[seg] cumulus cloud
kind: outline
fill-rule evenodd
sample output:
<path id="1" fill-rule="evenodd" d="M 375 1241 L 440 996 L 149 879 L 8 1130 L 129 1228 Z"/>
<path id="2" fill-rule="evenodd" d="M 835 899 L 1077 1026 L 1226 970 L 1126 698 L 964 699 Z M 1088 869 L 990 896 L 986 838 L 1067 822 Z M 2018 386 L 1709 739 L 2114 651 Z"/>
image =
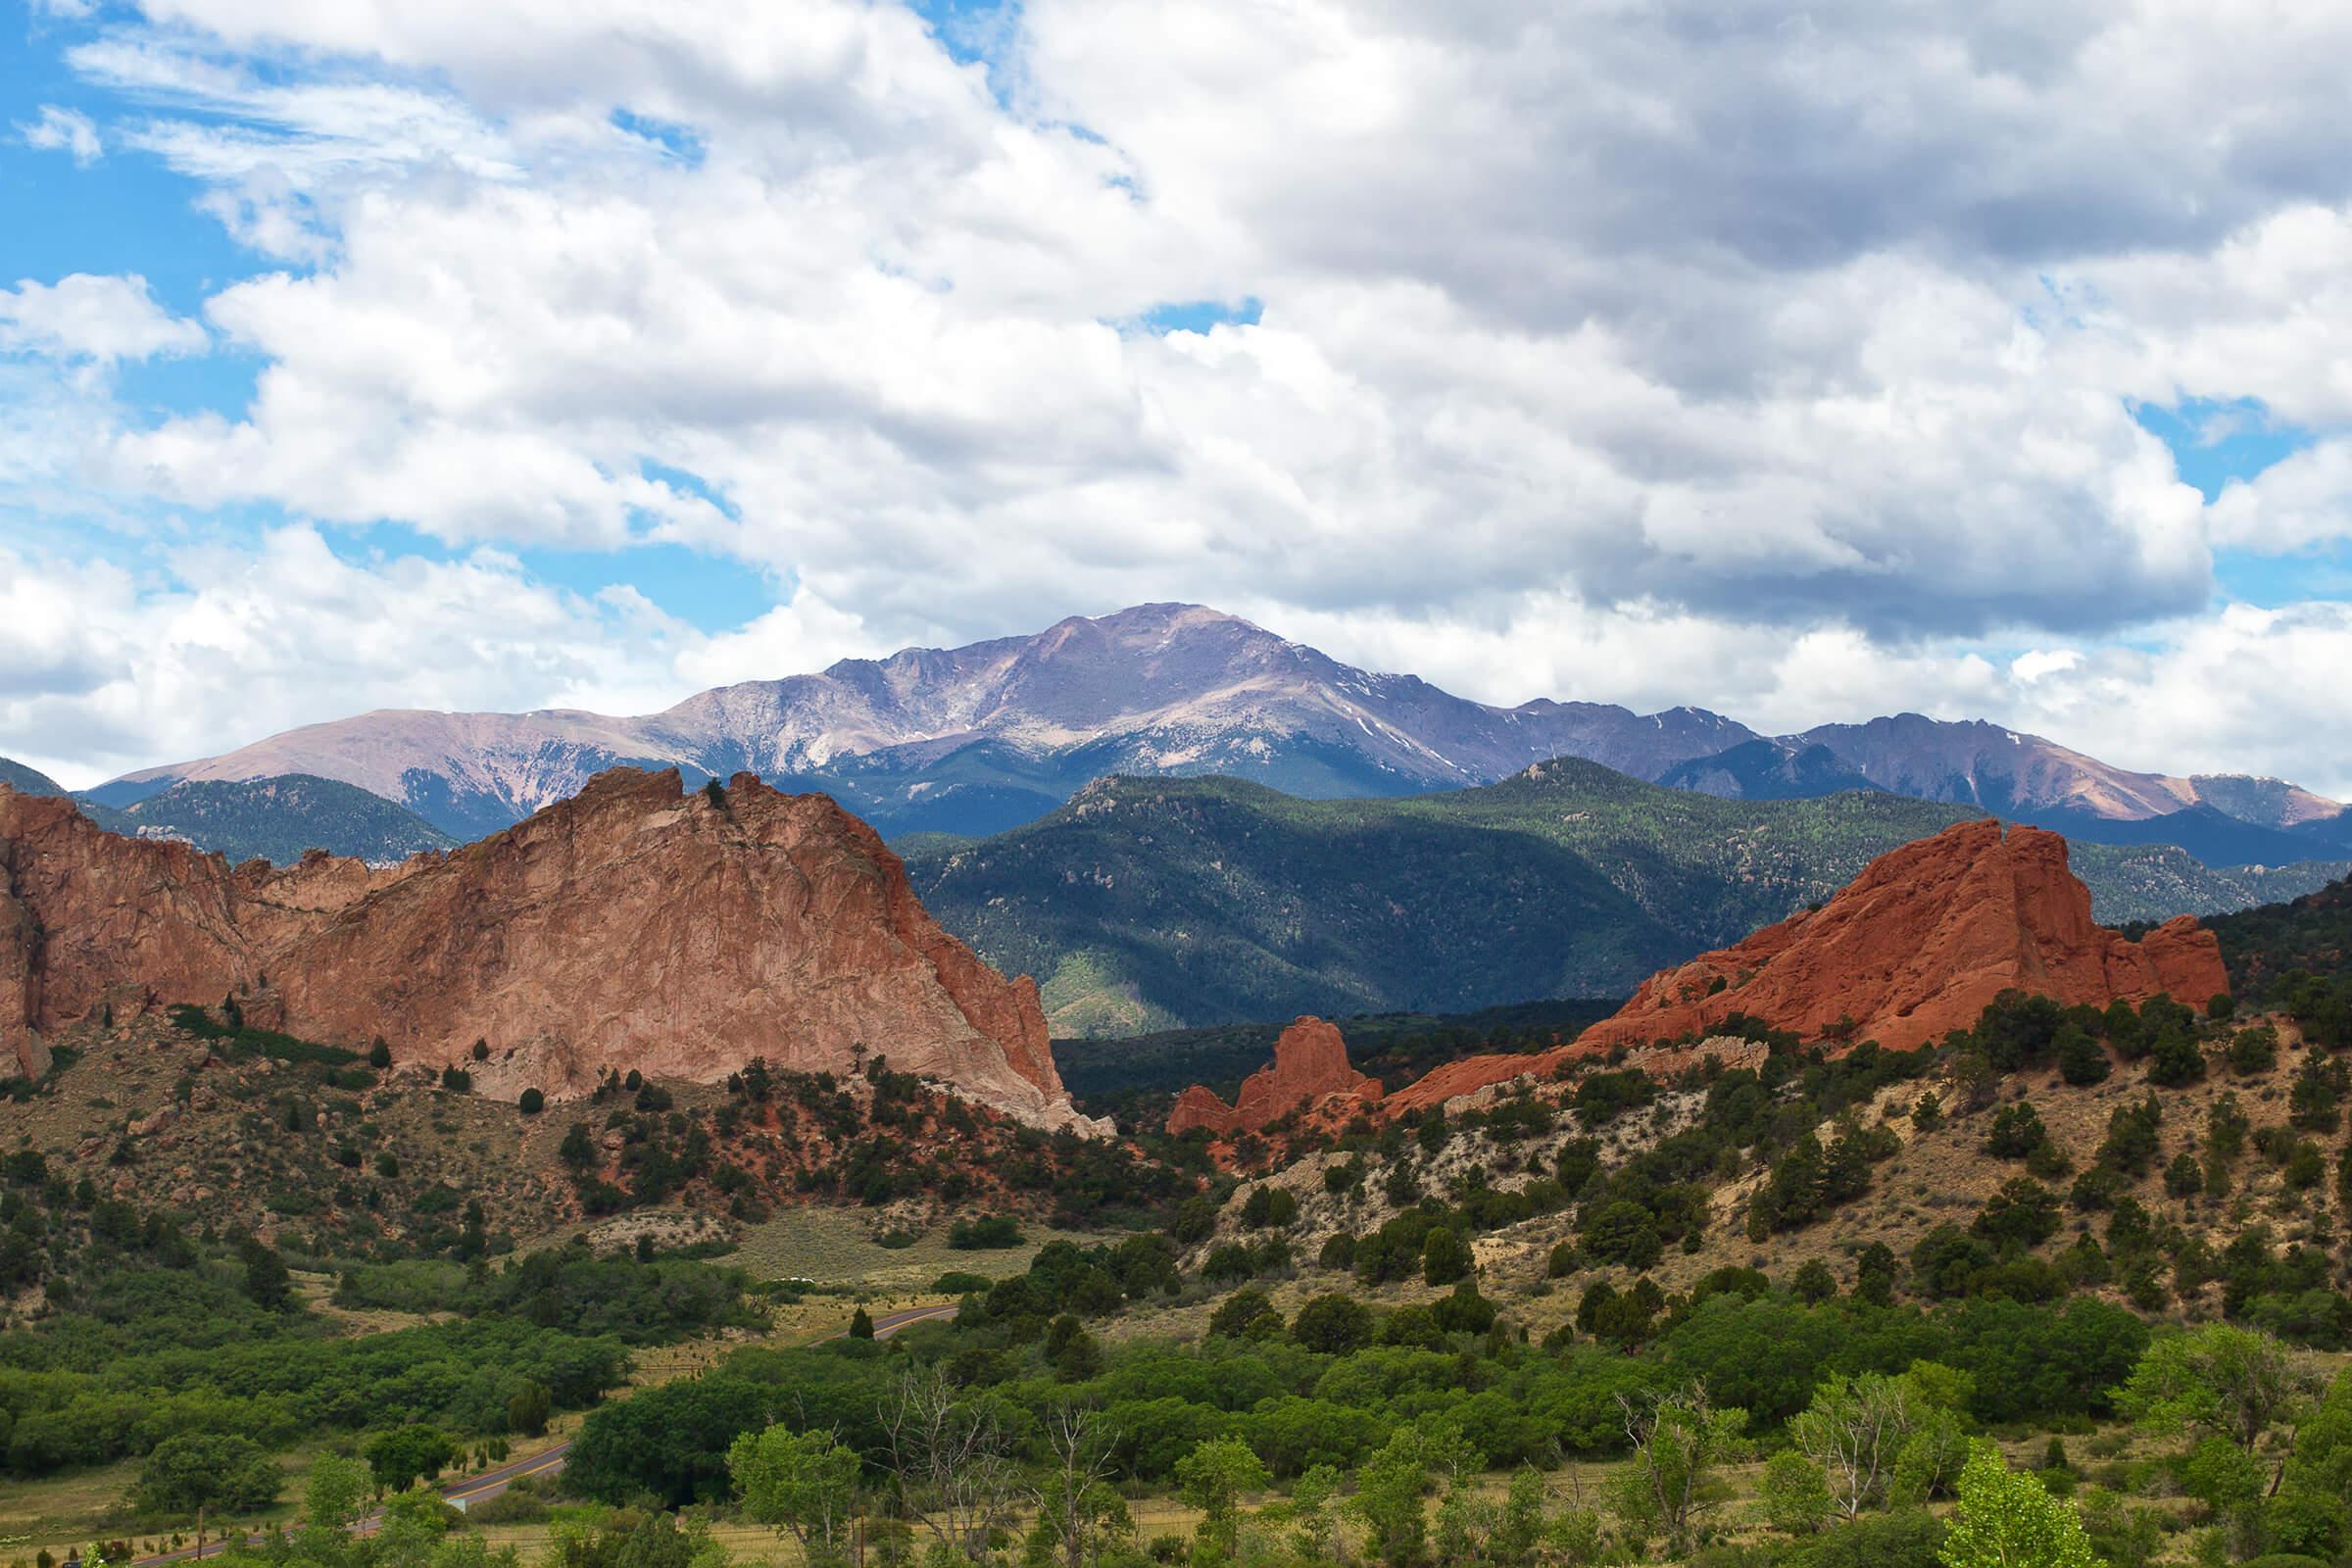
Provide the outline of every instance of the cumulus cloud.
<path id="1" fill-rule="evenodd" d="M 31 760 L 77 787 L 140 765 L 211 754 L 287 728 L 376 708 L 511 709 L 576 707 L 618 712 L 652 711 L 697 687 L 745 673 L 763 657 L 809 658 L 821 647 L 859 642 L 856 621 L 810 599 L 777 609 L 736 635 L 710 638 L 626 589 L 596 595 L 569 594 L 537 581 L 512 557 L 486 548 L 447 561 L 350 558 L 311 526 L 273 529 L 250 545 L 204 537 L 164 538 L 142 553 L 145 568 L 0 547 L 0 754 Z"/>
<path id="2" fill-rule="evenodd" d="M 209 342 L 201 323 L 172 317 L 153 297 L 144 276 L 101 276 L 75 272 L 51 285 L 27 279 L 12 289 L 0 288 L 0 349 L 63 360 L 83 360 L 107 363 L 203 351 Z"/>
<path id="3" fill-rule="evenodd" d="M 2327 606 L 2215 612 L 2214 553 L 2328 550 L 2350 532 L 2352 112 L 2338 81 L 2352 16 L 2319 0 L 2278 4 L 2260 28 L 2175 0 L 1786 7 L 1705 1 L 1546 11 L 1383 0 L 1026 1 L 969 31 L 991 58 L 962 64 L 909 9 L 838 0 L 414 0 L 320 7 L 261 0 L 142 0 L 145 22 L 90 31 L 71 62 L 128 105 L 108 138 L 183 172 L 237 240 L 283 266 L 215 291 L 208 325 L 263 365 L 249 408 L 114 424 L 88 443 L 87 467 L 109 489 L 201 511 L 258 504 L 337 526 L 403 520 L 487 563 L 519 544 L 620 551 L 645 538 L 691 545 L 800 585 L 794 603 L 721 639 L 687 640 L 614 602 L 570 608 L 638 662 L 596 664 L 608 692 L 784 672 L 854 651 L 1032 628 L 1069 612 L 1177 596 L 1224 605 L 1365 662 L 1422 671 L 1475 695 L 1702 703 L 1775 729 L 1898 708 L 1947 709 L 2132 749 L 2173 740 L 2231 667 L 2278 666 L 2333 647 Z M 2257 405 L 2318 439 L 2209 507 L 2132 411 L 2189 400 Z M 1157 304 L 1259 300 L 1255 320 L 1161 334 L 1138 326 Z M 2214 730 L 2291 770 L 2311 738 L 2260 718 Z M 201 345 L 150 303 L 149 354 Z"/>

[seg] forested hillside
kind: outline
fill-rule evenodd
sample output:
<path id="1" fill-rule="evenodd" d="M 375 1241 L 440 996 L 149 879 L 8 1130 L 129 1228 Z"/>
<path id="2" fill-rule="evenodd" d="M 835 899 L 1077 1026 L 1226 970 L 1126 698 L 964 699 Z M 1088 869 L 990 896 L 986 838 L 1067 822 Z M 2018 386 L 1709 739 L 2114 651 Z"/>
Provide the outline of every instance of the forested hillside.
<path id="1" fill-rule="evenodd" d="M 931 836 L 902 845 L 916 891 L 941 921 L 1002 969 L 1038 976 L 1056 1036 L 1120 1035 L 1185 1026 L 1395 1010 L 1462 1011 L 1542 998 L 1622 995 L 1656 968 L 1739 939 L 1835 892 L 1879 854 L 1980 812 L 1873 791 L 1780 802 L 1728 800 L 1651 785 L 1589 762 L 1560 759 L 1490 787 L 1402 799 L 1304 801 L 1234 779 L 1106 779 L 1040 822 L 979 842 Z M 2082 846 L 2075 862 L 2107 922 L 2230 907 L 2306 890 L 2333 868 L 2213 872 L 2171 848 Z"/>
<path id="2" fill-rule="evenodd" d="M 403 807 L 352 785 L 305 774 L 231 782 L 185 782 L 118 809 L 84 804 L 83 810 L 116 832 L 181 839 L 238 862 L 257 856 L 282 865 L 299 859 L 307 850 L 319 849 L 379 863 L 399 860 L 425 850 L 454 848 L 459 842 Z"/>

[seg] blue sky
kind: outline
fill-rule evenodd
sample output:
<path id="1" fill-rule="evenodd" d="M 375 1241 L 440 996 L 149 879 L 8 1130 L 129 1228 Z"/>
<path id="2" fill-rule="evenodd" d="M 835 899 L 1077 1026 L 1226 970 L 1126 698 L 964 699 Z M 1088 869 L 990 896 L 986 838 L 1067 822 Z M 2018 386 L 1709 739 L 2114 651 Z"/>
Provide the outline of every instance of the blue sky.
<path id="1" fill-rule="evenodd" d="M 2141 104 L 2152 140 L 2126 156 L 2087 103 L 2131 114 L 2164 62 L 2207 58 L 2202 20 L 2107 0 L 2034 40 L 1992 35 L 1964 5 L 1822 20 L 1813 43 L 1676 25 L 1667 15 L 1583 15 L 1512 31 L 1435 6 L 1277 11 L 1218 0 L 1180 16 L 1131 0 L 886 6 L 797 0 L 748 21 L 712 2 L 658 8 L 664 46 L 619 9 L 539 24 L 494 0 L 350 17 L 266 0 L 179 0 L 171 10 L 10 0 L 0 31 L 0 561 L 22 600 L 0 647 L 0 750 L 85 776 L 372 705 L 653 707 L 704 685 L 1023 629 L 1150 598 L 1213 602 L 1365 664 L 1411 669 L 1473 696 L 1699 704 L 1777 729 L 1904 708 L 2030 726 L 2134 766 L 2281 771 L 2349 788 L 2338 705 L 2307 672 L 2352 648 L 2352 413 L 2342 388 L 2348 179 L 2327 73 L 2343 19 L 2294 6 L 2256 40 L 2275 86 L 2260 116 L 2219 72 Z M 1683 135 L 1578 85 L 1596 75 L 1683 111 Z M 1900 130 L 1850 123 L 1881 91 L 1911 105 Z"/>

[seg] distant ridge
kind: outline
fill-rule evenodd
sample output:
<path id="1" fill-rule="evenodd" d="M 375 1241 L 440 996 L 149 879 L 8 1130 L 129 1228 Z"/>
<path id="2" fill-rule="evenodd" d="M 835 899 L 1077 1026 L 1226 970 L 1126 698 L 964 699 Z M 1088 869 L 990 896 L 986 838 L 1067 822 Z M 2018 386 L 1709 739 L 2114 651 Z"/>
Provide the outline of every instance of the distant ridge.
<path id="1" fill-rule="evenodd" d="M 1311 802 L 1231 779 L 1106 779 L 1044 819 L 987 840 L 924 839 L 903 845 L 911 883 L 941 922 L 1000 968 L 1038 976 L 1053 1032 L 1066 1038 L 1116 1036 L 1290 1016 L 1410 1011 L 1458 1012 L 1542 999 L 1623 995 L 1655 970 L 1734 943 L 1835 894 L 1876 858 L 1984 812 L 1872 790 L 1785 803 L 1726 800 L 1660 787 L 1572 758 L 1544 763 L 1494 785 L 1398 800 Z M 2237 907 L 2311 891 L 2343 868 L 2313 861 L 2286 871 L 2210 871 L 2175 848 L 2085 846 L 2072 860 L 2107 924 Z"/>
<path id="2" fill-rule="evenodd" d="M 575 792 L 588 776 L 611 765 L 678 766 L 690 779 L 754 770 L 781 789 L 823 790 L 884 831 L 992 832 L 1036 818 L 1105 774 L 1239 776 L 1310 798 L 1396 796 L 1492 781 L 1551 756 L 1578 755 L 1642 777 L 1755 738 L 1745 725 L 1694 709 L 1641 715 L 1612 705 L 1536 701 L 1506 710 L 1454 697 L 1414 676 L 1365 672 L 1213 609 L 1150 604 L 1097 618 L 1070 617 L 1039 634 L 836 663 L 822 673 L 707 690 L 658 714 L 623 718 L 566 710 L 514 714 L 385 710 L 289 731 L 221 756 L 132 772 L 89 794 L 119 808 L 183 780 L 230 780 L 298 773 L 342 780 L 402 804 L 453 835 L 477 837 Z"/>
<path id="3" fill-rule="evenodd" d="M 50 797 L 70 793 L 46 775 L 27 765 L 0 756 L 0 782 L 22 794 Z"/>
<path id="4" fill-rule="evenodd" d="M 105 827 L 141 837 L 182 840 L 200 849 L 223 854 L 233 864 L 257 857 L 280 865 L 294 863 L 312 849 L 357 858 L 377 865 L 397 862 L 423 851 L 455 849 L 459 841 L 402 806 L 341 781 L 297 774 L 239 781 L 187 781 L 120 809 L 84 805 Z"/>

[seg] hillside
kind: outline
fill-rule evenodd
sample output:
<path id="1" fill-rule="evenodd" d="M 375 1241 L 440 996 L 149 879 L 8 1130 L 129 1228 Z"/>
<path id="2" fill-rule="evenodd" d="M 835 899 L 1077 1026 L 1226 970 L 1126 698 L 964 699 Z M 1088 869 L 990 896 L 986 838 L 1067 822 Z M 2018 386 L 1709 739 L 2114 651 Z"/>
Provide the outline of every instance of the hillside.
<path id="1" fill-rule="evenodd" d="M 2263 1027 L 2209 1022 L 2164 1006 L 2111 1014 L 2081 1059 L 2065 1044 L 2085 1016 L 2022 999 L 1989 1012 L 1947 1053 L 1862 1053 L 1829 1063 L 1735 1040 L 1641 1071 L 1614 1071 L 1597 1058 L 1389 1125 L 1267 1140 L 1267 1163 L 1193 1233 L 1192 1264 L 1277 1236 L 1291 1254 L 1422 1300 L 1423 1238 L 1435 1227 L 1457 1231 L 1481 1290 L 1538 1334 L 1582 1332 L 1631 1348 L 1666 1329 L 1711 1277 L 1742 1295 L 1805 1287 L 1800 1271 L 1822 1270 L 1820 1289 L 1865 1300 L 1880 1289 L 1921 1304 L 1993 1296 L 2018 1304 L 2095 1297 L 2144 1312 L 2245 1319 L 2329 1348 L 2352 1344 L 2352 1314 L 2325 1250 L 2278 1245 L 2327 1222 L 2330 1191 L 2352 1193 L 2352 1155 L 2342 1149 L 2342 1066 Z M 1595 1322 L 1594 1305 L 1655 1288 L 1658 1293 L 1617 1331 Z M 1262 1187 L 1287 1192 L 1289 1222 L 1268 1230 Z M 1989 1076 L 1965 1057 L 1982 1041 L 2000 1054 Z M 1333 1285 L 1327 1274 L 1276 1298 L 1287 1305 Z"/>
<path id="2" fill-rule="evenodd" d="M 2266 995 L 2279 979 L 2295 969 L 2337 980 L 2352 980 L 2352 878 L 2347 878 L 2282 903 L 2275 903 L 2209 919 L 2234 981 L 2249 995 Z"/>
<path id="3" fill-rule="evenodd" d="M 2205 916 L 2292 900 L 2324 887 L 2352 869 L 2352 863 L 2340 858 L 2305 860 L 2283 865 L 2206 865 L 2173 845 L 2119 846 L 2085 841 L 2069 834 L 2073 869 L 2092 888 L 2096 917 L 2108 924 L 2153 923 L 2181 912 Z"/>
<path id="4" fill-rule="evenodd" d="M 69 793 L 46 775 L 26 765 L 0 756 L 0 784 L 28 795 L 54 796 Z"/>
<path id="5" fill-rule="evenodd" d="M 182 840 L 201 850 L 221 853 L 234 864 L 258 856 L 279 865 L 294 863 L 311 848 L 385 865 L 424 851 L 456 849 L 458 841 L 407 808 L 355 786 L 316 776 L 296 774 L 241 781 L 185 782 L 118 809 L 85 804 L 85 810 L 110 830 L 142 837 Z"/>
<path id="6" fill-rule="evenodd" d="M 258 1028 L 216 1009 L 178 1007 L 92 1019 L 58 1034 L 54 1063 L 37 1082 L 0 1072 L 0 1106 L 15 1153 L 36 1155 L 61 1178 L 93 1180 L 102 1192 L 256 1232 L 318 1254 L 461 1255 L 468 1202 L 480 1205 L 471 1226 L 506 1245 L 600 1222 L 701 1235 L 786 1205 L 838 1201 L 927 1212 L 942 1201 L 1044 1212 L 1161 1197 L 1174 1179 L 1105 1141 L 1041 1140 L 1014 1118 L 878 1064 L 866 1073 L 817 1076 L 761 1065 L 713 1084 L 614 1074 L 578 1102 L 529 1109 L 476 1091 L 487 1066 L 437 1072 Z M 1077 1169 L 1091 1173 L 1091 1193 L 1064 1185 Z M 10 1305 L 0 1288 L 0 1326 Z"/>
<path id="7" fill-rule="evenodd" d="M 1302 801 L 1236 780 L 1103 780 L 1041 822 L 979 842 L 933 838 L 906 846 L 910 879 L 944 924 L 1002 968 L 1039 975 L 1054 1032 L 1064 1037 L 1126 1034 L 1217 1023 L 1393 1010 L 1461 1011 L 1541 998 L 1622 995 L 1654 969 L 1737 940 L 1834 893 L 1880 854 L 1978 812 L 1874 791 L 1788 802 L 1740 802 L 1652 785 L 1585 761 L 1561 759 L 1493 786 L 1394 801 Z M 2224 908 L 2315 886 L 2328 873 L 2212 873 L 2173 849 L 2096 850 L 2077 861 L 2105 922 Z"/>

